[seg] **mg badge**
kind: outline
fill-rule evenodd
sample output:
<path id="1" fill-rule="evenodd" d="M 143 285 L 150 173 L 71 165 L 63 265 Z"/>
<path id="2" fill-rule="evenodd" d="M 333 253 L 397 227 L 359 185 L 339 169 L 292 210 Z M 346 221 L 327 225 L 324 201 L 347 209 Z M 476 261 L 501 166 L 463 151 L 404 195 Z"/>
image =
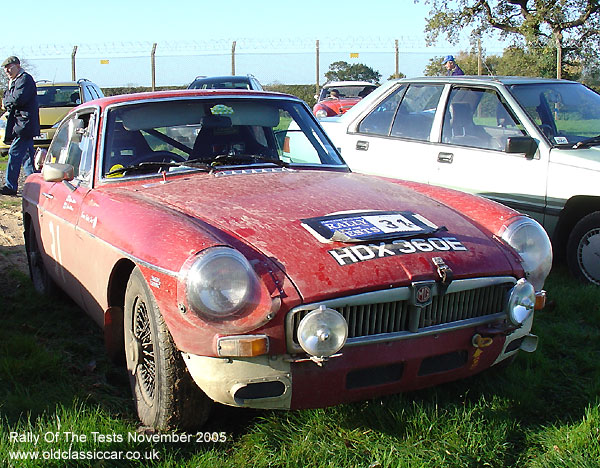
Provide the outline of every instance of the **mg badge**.
<path id="1" fill-rule="evenodd" d="M 411 302 L 413 306 L 420 307 L 425 307 L 432 303 L 432 299 L 433 293 L 433 289 L 435 282 L 431 281 L 425 282 L 414 282 L 412 285 L 412 298 Z"/>
<path id="2" fill-rule="evenodd" d="M 429 301 L 431 297 L 431 291 L 430 287 L 426 286 L 422 286 L 416 291 L 416 295 L 415 296 L 418 303 L 425 303 Z"/>

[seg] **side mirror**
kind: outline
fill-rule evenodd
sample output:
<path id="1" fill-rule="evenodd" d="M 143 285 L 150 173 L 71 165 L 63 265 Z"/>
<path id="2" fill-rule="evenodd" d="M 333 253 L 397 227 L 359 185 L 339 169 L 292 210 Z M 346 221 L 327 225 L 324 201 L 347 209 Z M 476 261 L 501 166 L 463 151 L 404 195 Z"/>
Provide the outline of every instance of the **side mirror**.
<path id="1" fill-rule="evenodd" d="M 74 168 L 71 164 L 51 163 L 45 163 L 42 169 L 42 173 L 43 179 L 47 182 L 53 182 L 70 181 L 74 179 Z"/>
<path id="2" fill-rule="evenodd" d="M 505 148 L 505 152 L 512 154 L 525 153 L 526 159 L 533 159 L 538 146 L 537 142 L 533 138 L 529 136 L 514 136 L 508 138 L 506 144 Z"/>
<path id="3" fill-rule="evenodd" d="M 36 171 L 40 171 L 42 168 L 46 159 L 47 154 L 48 150 L 45 148 L 37 148 L 34 154 L 34 167 Z"/>

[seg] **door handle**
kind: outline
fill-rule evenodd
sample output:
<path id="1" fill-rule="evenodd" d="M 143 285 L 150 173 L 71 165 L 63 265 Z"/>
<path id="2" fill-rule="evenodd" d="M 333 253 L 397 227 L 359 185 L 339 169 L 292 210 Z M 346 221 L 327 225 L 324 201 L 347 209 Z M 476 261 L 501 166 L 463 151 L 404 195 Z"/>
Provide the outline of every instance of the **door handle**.
<path id="1" fill-rule="evenodd" d="M 438 156 L 437 161 L 441 163 L 449 163 L 449 164 L 453 162 L 453 153 L 448 153 L 442 152 L 438 154 Z"/>
<path id="2" fill-rule="evenodd" d="M 365 151 L 367 151 L 369 147 L 369 142 L 367 141 L 358 140 L 356 144 L 356 150 Z"/>
<path id="3" fill-rule="evenodd" d="M 42 192 L 42 195 L 48 199 L 52 199 L 55 197 L 51 194 L 46 192 Z"/>

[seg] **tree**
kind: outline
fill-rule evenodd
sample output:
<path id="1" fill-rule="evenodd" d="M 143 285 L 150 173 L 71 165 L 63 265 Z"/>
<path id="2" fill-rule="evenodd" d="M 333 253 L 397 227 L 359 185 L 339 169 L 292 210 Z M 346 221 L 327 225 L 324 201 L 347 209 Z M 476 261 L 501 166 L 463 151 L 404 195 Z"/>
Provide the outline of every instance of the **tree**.
<path id="1" fill-rule="evenodd" d="M 395 79 L 406 78 L 406 76 L 404 73 L 400 72 L 399 73 L 395 73 L 389 76 L 388 79 L 389 80 Z"/>
<path id="2" fill-rule="evenodd" d="M 359 80 L 372 82 L 378 84 L 381 77 L 380 73 L 363 64 L 350 64 L 344 61 L 338 61 L 330 64 L 329 70 L 325 75 L 328 81 L 359 81 Z"/>
<path id="3" fill-rule="evenodd" d="M 425 29 L 429 43 L 434 43 L 440 34 L 445 34 L 450 42 L 455 43 L 460 32 L 465 28 L 472 27 L 474 35 L 481 35 L 496 30 L 500 32 L 501 36 L 514 38 L 516 44 L 525 45 L 531 50 L 540 50 L 546 53 L 550 47 L 556 51 L 556 77 L 561 78 L 564 65 L 576 65 L 590 48 L 596 49 L 599 43 L 598 34 L 600 30 L 600 3 L 596 0 L 423 0 L 432 7 Z"/>

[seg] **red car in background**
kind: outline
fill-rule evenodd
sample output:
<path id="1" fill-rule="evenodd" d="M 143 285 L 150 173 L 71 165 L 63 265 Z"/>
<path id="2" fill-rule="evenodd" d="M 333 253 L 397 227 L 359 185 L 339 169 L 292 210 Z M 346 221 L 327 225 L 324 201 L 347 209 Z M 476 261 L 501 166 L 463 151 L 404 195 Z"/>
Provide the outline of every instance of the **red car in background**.
<path id="1" fill-rule="evenodd" d="M 364 97 L 371 93 L 378 85 L 365 81 L 337 81 L 326 83 L 322 88 L 319 96 L 314 96 L 318 101 L 313 108 L 313 113 L 317 118 L 330 117 L 344 113 L 358 102 Z"/>
<path id="2" fill-rule="evenodd" d="M 143 424 L 161 429 L 196 427 L 206 420 L 212 401 L 239 407 L 291 409 L 321 407 L 425 387 L 473 375 L 524 351 L 534 351 L 538 339 L 530 333 L 537 301 L 553 258 L 548 237 L 537 222 L 499 204 L 464 193 L 431 186 L 352 173 L 304 102 L 292 96 L 255 91 L 213 90 L 184 90 L 114 96 L 75 107 L 58 127 L 41 172 L 28 176 L 23 193 L 23 220 L 29 268 L 35 289 L 45 294 L 60 287 L 103 328 L 108 353 L 125 359 L 138 414 Z"/>

